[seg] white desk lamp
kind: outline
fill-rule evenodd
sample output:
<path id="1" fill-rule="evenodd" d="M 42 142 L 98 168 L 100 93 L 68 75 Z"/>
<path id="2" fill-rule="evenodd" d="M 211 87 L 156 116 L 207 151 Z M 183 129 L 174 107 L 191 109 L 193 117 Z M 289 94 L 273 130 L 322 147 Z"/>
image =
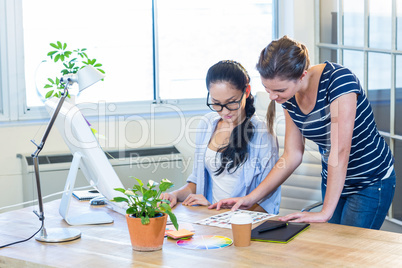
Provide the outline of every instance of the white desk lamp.
<path id="1" fill-rule="evenodd" d="M 36 210 L 34 212 L 42 223 L 42 227 L 41 230 L 35 238 L 36 240 L 44 242 L 64 242 L 80 238 L 82 233 L 79 230 L 71 228 L 51 228 L 46 230 L 44 223 L 44 218 L 43 203 L 40 184 L 39 166 L 38 159 L 39 154 L 43 148 L 45 143 L 52 128 L 59 112 L 68 94 L 68 87 L 78 82 L 79 92 L 104 78 L 104 75 L 97 70 L 92 65 L 87 65 L 75 74 L 69 74 L 62 77 L 60 81 L 64 84 L 64 91 L 61 96 L 56 108 L 49 122 L 41 141 L 39 145 L 32 140 L 31 141 L 37 148 L 35 152 L 32 155 L 37 186 L 39 209 L 39 214 Z"/>

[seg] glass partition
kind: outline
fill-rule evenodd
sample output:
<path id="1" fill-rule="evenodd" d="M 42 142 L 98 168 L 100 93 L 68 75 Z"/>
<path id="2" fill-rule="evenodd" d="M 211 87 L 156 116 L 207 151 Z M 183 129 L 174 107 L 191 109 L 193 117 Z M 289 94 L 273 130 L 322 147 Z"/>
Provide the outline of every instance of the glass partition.
<path id="1" fill-rule="evenodd" d="M 362 86 L 364 85 L 364 53 L 361 51 L 348 50 L 344 50 L 343 53 L 343 64 L 344 66 L 349 68 L 357 77 L 359 79 Z"/>
<path id="2" fill-rule="evenodd" d="M 402 0 L 396 0 L 396 13 L 397 19 L 396 17 L 397 22 L 396 27 L 397 30 L 396 35 L 397 45 L 396 43 L 397 50 L 402 50 Z"/>
<path id="3" fill-rule="evenodd" d="M 320 42 L 323 43 L 338 44 L 337 37 L 337 0 L 321 0 L 320 3 Z"/>
<path id="4" fill-rule="evenodd" d="M 390 99 L 391 77 L 391 57 L 389 54 L 381 53 L 376 53 L 370 52 L 368 55 L 368 97 L 374 112 L 375 119 L 378 127 L 380 131 L 390 132 Z"/>
<path id="5" fill-rule="evenodd" d="M 326 61 L 335 62 L 337 62 L 337 51 L 336 49 L 320 48 L 319 51 L 319 62 L 322 63 Z"/>
<path id="6" fill-rule="evenodd" d="M 344 1 L 343 4 L 344 9 L 343 14 L 343 39 L 344 45 L 351 46 L 357 46 L 364 47 L 364 0 L 355 0 L 353 1 Z"/>
<path id="7" fill-rule="evenodd" d="M 392 1 L 374 0 L 370 0 L 369 3 L 369 47 L 374 48 L 387 49 L 391 49 L 392 33 Z"/>
<path id="8" fill-rule="evenodd" d="M 395 134 L 400 135 L 402 136 L 402 116 L 398 116 L 398 115 L 402 115 L 402 76 L 397 74 L 396 79 L 396 86 L 395 93 L 396 97 L 395 114 L 395 124 Z M 396 55 L 396 73 L 398 74 L 402 74 L 402 55 L 398 55 L 397 57 Z"/>

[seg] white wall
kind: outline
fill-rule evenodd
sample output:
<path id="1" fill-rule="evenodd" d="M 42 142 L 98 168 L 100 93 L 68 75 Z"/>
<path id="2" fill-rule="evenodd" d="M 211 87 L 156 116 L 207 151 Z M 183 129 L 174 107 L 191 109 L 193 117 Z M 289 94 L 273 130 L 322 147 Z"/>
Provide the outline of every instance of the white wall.
<path id="1" fill-rule="evenodd" d="M 100 134 L 105 135 L 106 139 L 101 139 L 100 143 L 105 150 L 120 150 L 143 147 L 161 147 L 175 145 L 179 151 L 183 154 L 186 163 L 191 162 L 185 172 L 185 178 L 191 173 L 195 136 L 195 129 L 198 124 L 199 115 L 184 116 L 181 114 L 168 116 L 157 116 L 152 120 L 147 116 L 134 115 L 130 117 L 111 117 L 107 122 L 98 120 L 95 118 L 88 119 L 95 129 L 99 130 Z M 34 139 L 40 143 L 47 121 L 42 124 L 13 126 L 8 127 L 4 126 L 0 127 L 0 139 L 2 142 L 2 152 L 0 155 L 0 208 L 11 205 L 21 203 L 23 199 L 22 193 L 23 188 L 22 159 L 18 158 L 16 154 L 30 155 L 34 152 L 36 148 L 29 140 Z M 65 153 L 69 151 L 56 127 L 54 127 L 51 132 L 40 156 L 50 154 Z M 34 177 L 32 175 L 33 185 L 36 185 Z M 36 194 L 36 188 L 31 191 Z M 6 211 L 0 209 L 0 213 Z"/>

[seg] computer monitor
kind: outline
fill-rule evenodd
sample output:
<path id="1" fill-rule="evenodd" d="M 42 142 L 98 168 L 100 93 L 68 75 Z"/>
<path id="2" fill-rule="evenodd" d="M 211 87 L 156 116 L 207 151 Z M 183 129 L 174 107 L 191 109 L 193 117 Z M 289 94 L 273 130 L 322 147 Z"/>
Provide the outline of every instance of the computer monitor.
<path id="1" fill-rule="evenodd" d="M 56 120 L 55 124 L 69 149 L 73 155 L 72 163 L 68 175 L 59 210 L 61 216 L 71 225 L 94 224 L 110 223 L 114 221 L 106 212 L 94 212 L 78 215 L 74 215 L 74 211 L 70 214 L 69 207 L 78 170 L 79 167 L 90 185 L 94 187 L 104 196 L 109 200 L 122 194 L 114 190 L 114 188 L 124 188 L 124 187 L 112 166 L 106 156 L 78 107 L 66 101 L 61 108 Z M 45 102 L 48 112 L 52 115 L 56 109 L 59 99 L 57 98 L 51 98 Z M 117 202 L 115 206 L 121 206 Z"/>

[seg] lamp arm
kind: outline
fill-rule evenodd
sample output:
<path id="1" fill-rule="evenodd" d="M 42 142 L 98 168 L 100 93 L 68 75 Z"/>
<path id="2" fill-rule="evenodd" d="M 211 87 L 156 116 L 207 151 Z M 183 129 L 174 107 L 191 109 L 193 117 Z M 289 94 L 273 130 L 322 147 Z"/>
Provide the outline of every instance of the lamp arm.
<path id="1" fill-rule="evenodd" d="M 39 166 L 38 159 L 39 154 L 43 148 L 45 143 L 57 117 L 62 106 L 65 100 L 68 95 L 68 85 L 66 82 L 65 86 L 64 91 L 61 95 L 60 99 L 54 113 L 53 114 L 50 120 L 39 145 L 37 144 L 32 140 L 31 139 L 32 144 L 33 142 L 37 148 L 33 154 L 31 155 L 33 159 L 34 165 L 34 169 L 37 187 L 38 200 L 39 208 L 39 213 L 35 211 L 34 212 L 39 218 L 39 220 L 43 222 L 44 220 L 43 202 L 42 198 L 40 182 Z"/>
<path id="2" fill-rule="evenodd" d="M 37 150 L 32 154 L 32 158 L 33 156 L 37 156 L 43 148 L 45 143 L 57 117 L 62 106 L 68 94 L 67 83 L 64 89 L 64 91 L 61 95 L 60 100 L 50 120 L 39 145 L 35 143 L 35 142 L 31 140 L 31 142 L 35 144 L 37 146 Z"/>

